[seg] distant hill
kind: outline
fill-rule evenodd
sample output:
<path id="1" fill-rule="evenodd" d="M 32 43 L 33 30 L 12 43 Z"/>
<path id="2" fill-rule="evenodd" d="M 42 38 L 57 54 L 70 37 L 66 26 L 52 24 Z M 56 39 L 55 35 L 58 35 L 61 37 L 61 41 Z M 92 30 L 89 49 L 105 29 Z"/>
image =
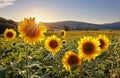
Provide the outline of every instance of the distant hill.
<path id="1" fill-rule="evenodd" d="M 83 22 L 69 21 L 62 21 L 60 22 L 54 22 L 48 23 L 44 23 L 48 28 L 59 29 L 64 29 L 62 28 L 67 27 L 71 30 L 120 30 L 120 22 L 111 23 L 107 24 L 96 24 Z"/>
<path id="2" fill-rule="evenodd" d="M 115 22 L 113 23 L 101 24 L 108 29 L 119 30 L 120 30 L 120 22 Z"/>
<path id="3" fill-rule="evenodd" d="M 10 19 L 6 19 L 2 17 L 0 17 L 0 34 L 3 34 L 4 32 L 7 28 L 11 28 L 17 31 L 17 26 L 16 22 Z"/>

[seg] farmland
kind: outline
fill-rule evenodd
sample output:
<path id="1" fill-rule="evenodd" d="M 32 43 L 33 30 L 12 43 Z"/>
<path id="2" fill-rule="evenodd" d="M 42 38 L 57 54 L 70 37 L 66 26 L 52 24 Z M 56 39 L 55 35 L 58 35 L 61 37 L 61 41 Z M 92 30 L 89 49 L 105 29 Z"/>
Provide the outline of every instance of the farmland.
<path id="1" fill-rule="evenodd" d="M 18 37 L 18 33 L 17 36 L 14 40 L 12 40 L 8 41 L 4 40 L 3 36 L 0 37 L 0 78 L 26 78 L 26 74 L 28 74 L 29 78 L 120 78 L 120 31 L 112 30 L 104 30 L 94 31 L 90 30 L 88 31 L 67 31 L 66 33 L 66 37 L 64 38 L 61 37 L 61 33 L 58 31 L 49 31 L 45 33 L 46 37 L 50 36 L 53 34 L 54 34 L 60 38 L 62 40 L 66 40 L 66 43 L 62 45 L 62 48 L 53 56 L 50 52 L 46 50 L 45 46 L 44 41 L 36 43 L 37 44 L 31 44 L 29 45 L 25 43 L 24 42 L 22 38 Z M 110 44 L 107 50 L 100 55 L 101 56 L 96 57 L 96 59 L 89 62 L 87 61 L 83 61 L 82 65 L 79 72 L 73 71 L 71 69 L 71 72 L 67 71 L 63 66 L 62 61 L 61 61 L 65 53 L 69 51 L 74 51 L 72 52 L 78 53 L 77 46 L 78 48 L 78 40 L 79 40 L 85 36 L 99 37 L 99 34 L 103 34 L 107 36 L 107 37 L 110 41 Z M 26 57 L 26 51 L 28 51 L 28 56 L 26 60 Z M 25 72 L 28 71 L 28 73 Z M 27 62 L 27 66 L 26 64 Z"/>

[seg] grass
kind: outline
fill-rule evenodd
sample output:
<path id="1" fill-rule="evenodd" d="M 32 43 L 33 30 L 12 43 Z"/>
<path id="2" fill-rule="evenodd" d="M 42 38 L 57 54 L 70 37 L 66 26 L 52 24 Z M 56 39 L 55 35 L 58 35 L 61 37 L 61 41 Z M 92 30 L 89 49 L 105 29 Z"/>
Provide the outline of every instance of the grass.
<path id="1" fill-rule="evenodd" d="M 67 41 L 66 45 L 63 45 L 62 49 L 54 56 L 52 56 L 50 52 L 47 51 L 44 47 L 44 42 L 38 43 L 35 45 L 29 45 L 29 54 L 28 58 L 29 66 L 26 67 L 25 50 L 26 45 L 24 44 L 22 39 L 21 38 L 17 38 L 13 41 L 5 41 L 1 35 L 0 40 L 0 78 L 26 78 L 26 74 L 25 69 L 28 68 L 29 70 L 29 78 L 120 78 L 120 31 L 104 30 L 100 30 L 102 31 L 67 31 L 67 34 L 65 38 L 63 39 L 61 36 L 60 32 L 56 31 L 48 31 L 45 36 L 49 36 L 53 34 L 57 35 L 59 37 L 63 40 L 65 40 Z M 78 40 L 83 37 L 89 35 L 87 36 L 92 36 L 96 37 L 100 34 L 104 34 L 110 39 L 111 43 L 107 51 L 106 51 L 96 58 L 95 61 L 87 62 L 88 61 L 83 62 L 82 71 L 78 72 L 72 72 L 72 74 L 64 68 L 61 62 L 61 60 L 65 53 L 66 52 L 70 50 L 75 52 L 78 53 L 77 48 L 78 44 L 77 43 Z"/>

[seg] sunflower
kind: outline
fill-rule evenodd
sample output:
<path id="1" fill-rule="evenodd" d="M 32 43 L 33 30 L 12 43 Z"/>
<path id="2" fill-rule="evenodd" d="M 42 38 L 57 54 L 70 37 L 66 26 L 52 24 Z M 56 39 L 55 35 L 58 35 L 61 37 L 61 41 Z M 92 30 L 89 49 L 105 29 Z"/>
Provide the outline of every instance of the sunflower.
<path id="1" fill-rule="evenodd" d="M 53 55 L 58 51 L 59 51 L 62 46 L 61 40 L 54 35 L 51 36 L 46 38 L 48 39 L 45 40 L 45 45 L 46 49 L 52 53 Z"/>
<path id="2" fill-rule="evenodd" d="M 77 49 L 78 49 L 80 57 L 84 59 L 82 60 L 86 60 L 91 61 L 91 59 L 95 59 L 97 55 L 98 56 L 100 53 L 100 46 L 99 48 L 100 42 L 98 40 L 90 36 L 86 36 L 84 37 L 79 41 L 78 42 L 79 45 Z"/>
<path id="3" fill-rule="evenodd" d="M 65 30 L 61 30 L 61 34 L 63 38 L 66 36 L 66 31 Z"/>
<path id="4" fill-rule="evenodd" d="M 10 40 L 15 38 L 16 37 L 16 33 L 14 29 L 6 29 L 4 33 L 4 37 L 6 40 Z"/>
<path id="5" fill-rule="evenodd" d="M 79 66 L 74 70 L 78 70 L 77 69 L 81 64 L 81 59 L 78 54 L 75 53 L 71 51 L 67 52 L 66 52 L 64 57 L 62 59 L 63 67 L 67 68 L 66 69 L 66 70 L 71 71 L 72 66 Z"/>
<path id="6" fill-rule="evenodd" d="M 44 39 L 44 34 L 42 33 L 46 32 L 46 28 L 43 24 L 39 23 L 38 25 L 35 21 L 35 18 L 29 18 L 31 19 L 24 18 L 24 21 L 21 22 L 18 27 L 18 30 L 20 34 L 20 37 L 24 38 L 24 41 L 27 43 L 34 43 L 40 41 Z"/>
<path id="7" fill-rule="evenodd" d="M 100 41 L 100 45 L 99 46 L 102 52 L 103 51 L 107 50 L 107 49 L 110 43 L 109 39 L 104 35 L 99 35 L 98 40 Z"/>
<path id="8" fill-rule="evenodd" d="M 64 40 L 63 39 L 62 44 L 66 44 L 66 40 Z"/>

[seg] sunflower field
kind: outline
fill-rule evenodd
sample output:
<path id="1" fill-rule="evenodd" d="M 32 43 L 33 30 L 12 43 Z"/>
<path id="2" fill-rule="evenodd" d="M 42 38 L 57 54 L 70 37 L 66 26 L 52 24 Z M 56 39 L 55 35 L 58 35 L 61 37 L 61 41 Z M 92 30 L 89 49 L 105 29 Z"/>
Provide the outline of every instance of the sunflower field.
<path id="1" fill-rule="evenodd" d="M 18 32 L 13 29 L 6 29 L 4 33 L 5 34 L 0 35 L 0 78 L 120 78 L 120 31 L 112 30 L 107 30 L 91 31 L 93 30 L 85 31 L 67 31 L 63 30 L 57 31 L 47 31 L 47 28 L 41 23 L 37 24 L 36 22 L 35 24 L 35 18 L 28 18 L 30 19 L 25 18 L 18 26 Z"/>

